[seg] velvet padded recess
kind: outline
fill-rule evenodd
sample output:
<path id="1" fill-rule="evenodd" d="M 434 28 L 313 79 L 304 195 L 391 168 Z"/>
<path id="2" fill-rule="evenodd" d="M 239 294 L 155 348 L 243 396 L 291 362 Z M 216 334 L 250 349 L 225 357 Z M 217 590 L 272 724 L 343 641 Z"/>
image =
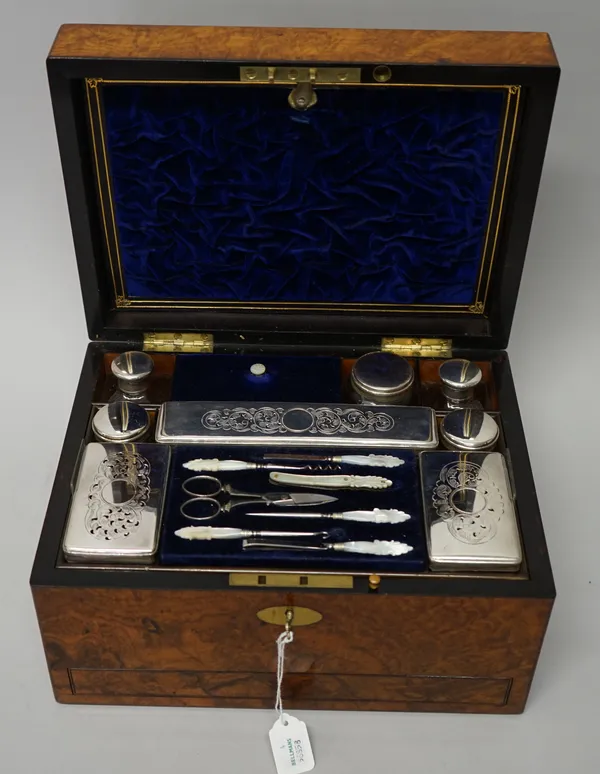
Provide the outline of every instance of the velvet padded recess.
<path id="1" fill-rule="evenodd" d="M 129 299 L 241 302 L 363 302 L 397 304 L 470 304 L 474 299 L 487 227 L 504 101 L 501 90 L 445 88 L 366 88 L 318 89 L 318 104 L 305 113 L 294 111 L 287 102 L 288 88 L 238 86 L 105 84 L 102 88 L 106 135 L 123 272 Z"/>
<path id="2" fill-rule="evenodd" d="M 274 401 L 310 403 L 315 402 L 331 403 L 342 402 L 342 385 L 341 362 L 339 358 L 298 356 L 290 357 L 257 355 L 191 354 L 179 354 L 176 359 L 171 399 L 175 401 Z M 261 375 L 253 375 L 250 369 L 256 363 L 264 364 L 266 371 Z"/>

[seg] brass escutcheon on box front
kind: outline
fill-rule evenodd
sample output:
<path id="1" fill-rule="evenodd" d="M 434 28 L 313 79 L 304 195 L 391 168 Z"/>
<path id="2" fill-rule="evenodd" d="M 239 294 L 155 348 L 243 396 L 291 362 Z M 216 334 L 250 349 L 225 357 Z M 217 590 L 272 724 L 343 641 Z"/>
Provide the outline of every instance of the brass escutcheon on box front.
<path id="1" fill-rule="evenodd" d="M 276 606 L 259 610 L 256 615 L 262 622 L 284 627 L 292 623 L 294 627 L 311 625 L 320 622 L 323 617 L 319 612 L 305 607 L 287 606 Z"/>

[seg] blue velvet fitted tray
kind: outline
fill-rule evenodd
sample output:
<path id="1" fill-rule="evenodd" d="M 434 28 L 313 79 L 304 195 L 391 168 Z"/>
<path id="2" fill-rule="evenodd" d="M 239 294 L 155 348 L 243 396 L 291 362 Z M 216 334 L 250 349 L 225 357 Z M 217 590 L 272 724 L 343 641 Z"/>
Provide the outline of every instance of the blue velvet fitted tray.
<path id="1" fill-rule="evenodd" d="M 317 106 L 303 113 L 288 105 L 288 87 L 100 81 L 87 84 L 90 115 L 101 128 L 94 144 L 99 175 L 105 176 L 106 196 L 101 199 L 107 236 L 115 244 L 110 256 L 116 306 L 151 308 L 327 309 L 462 312 L 483 313 L 495 254 L 500 193 L 506 182 L 507 117 L 518 99 L 512 87 L 411 85 L 403 88 L 319 88 Z"/>
<path id="2" fill-rule="evenodd" d="M 409 451 L 377 449 L 377 454 L 389 453 L 402 458 L 406 463 L 396 468 L 342 466 L 341 473 L 378 475 L 393 479 L 392 487 L 384 490 L 321 490 L 276 486 L 269 482 L 269 471 L 247 471 L 211 474 L 239 490 L 250 492 L 282 491 L 321 492 L 337 497 L 338 501 L 317 507 L 297 508 L 266 506 L 260 502 L 253 506 L 235 508 L 229 513 L 223 513 L 211 521 L 194 522 L 181 515 L 180 506 L 190 497 L 182 489 L 182 483 L 194 473 L 183 468 L 183 463 L 196 458 L 237 459 L 260 462 L 264 453 L 277 452 L 277 448 L 265 446 L 258 449 L 229 446 L 180 446 L 173 449 L 170 481 L 165 506 L 159 560 L 163 566 L 179 565 L 213 567 L 274 567 L 305 570 L 388 572 L 417 572 L 426 570 L 427 556 L 420 495 L 417 454 Z M 205 526 L 224 526 L 255 530 L 330 531 L 333 541 L 372 540 L 398 540 L 413 546 L 413 552 L 400 556 L 376 556 L 330 552 L 268 551 L 242 551 L 241 540 L 188 541 L 175 535 L 177 529 L 198 524 Z M 245 516 L 246 512 L 283 511 L 320 511 L 334 512 L 365 509 L 370 510 L 377 507 L 403 510 L 411 515 L 411 519 L 403 523 L 388 525 L 306 518 L 296 519 Z M 339 454 L 339 448 L 319 448 L 319 455 Z M 219 495 L 222 502 L 227 502 L 227 495 Z M 369 453 L 363 449 L 355 453 Z"/>

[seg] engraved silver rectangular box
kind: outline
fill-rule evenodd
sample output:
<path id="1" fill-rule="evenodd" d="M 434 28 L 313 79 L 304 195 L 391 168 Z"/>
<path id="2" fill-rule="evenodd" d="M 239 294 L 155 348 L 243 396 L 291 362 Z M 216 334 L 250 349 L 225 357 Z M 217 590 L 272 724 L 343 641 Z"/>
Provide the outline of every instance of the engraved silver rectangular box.
<path id="1" fill-rule="evenodd" d="M 259 404 L 232 402 L 215 403 L 190 401 L 186 402 L 166 402 L 160 409 L 157 422 L 156 441 L 160 443 L 181 444 L 209 444 L 228 443 L 258 445 L 307 446 L 380 447 L 422 449 L 436 448 L 438 441 L 434 410 L 426 407 L 400 406 L 360 406 L 337 404 L 311 406 L 306 404 L 280 403 L 265 407 Z"/>

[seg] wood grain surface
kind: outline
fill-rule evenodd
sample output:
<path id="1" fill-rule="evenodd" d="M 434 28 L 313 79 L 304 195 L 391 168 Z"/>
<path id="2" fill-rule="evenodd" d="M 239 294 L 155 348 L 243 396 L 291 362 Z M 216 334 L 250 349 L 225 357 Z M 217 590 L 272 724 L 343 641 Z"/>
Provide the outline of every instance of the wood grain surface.
<path id="1" fill-rule="evenodd" d="M 431 64 L 521 66 L 558 66 L 550 38 L 546 33 L 526 32 L 406 30 L 378 30 L 295 28 L 92 25 L 68 24 L 61 27 L 50 53 L 50 57 L 160 59 L 220 61 L 267 61 L 378 62 L 392 64 Z"/>
<path id="2" fill-rule="evenodd" d="M 380 594 L 295 594 L 284 591 L 174 591 L 35 587 L 34 598 L 55 694 L 59 701 L 93 703 L 168 704 L 201 706 L 260 707 L 272 705 L 272 681 L 275 668 L 275 640 L 280 628 L 260 621 L 255 614 L 266 606 L 302 604 L 323 614 L 320 623 L 297 628 L 286 658 L 286 692 L 291 706 L 336 709 L 430 709 L 448 711 L 520 712 L 524 707 L 552 604 L 550 600 L 437 597 L 408 597 Z M 103 670 L 95 676 L 88 670 Z"/>

